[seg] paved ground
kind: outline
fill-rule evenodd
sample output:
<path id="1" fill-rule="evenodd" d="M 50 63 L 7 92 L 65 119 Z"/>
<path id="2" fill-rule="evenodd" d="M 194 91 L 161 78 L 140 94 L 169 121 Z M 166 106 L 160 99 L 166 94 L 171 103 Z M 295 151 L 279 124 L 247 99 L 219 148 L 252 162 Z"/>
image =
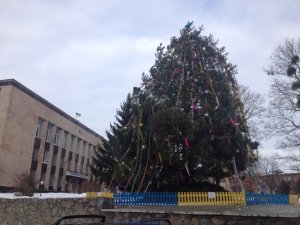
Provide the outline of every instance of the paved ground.
<path id="1" fill-rule="evenodd" d="M 279 217 L 300 217 L 300 206 L 298 205 L 292 206 L 288 205 L 276 206 L 242 206 L 184 206 L 180 207 L 176 206 L 147 206 L 133 207 L 121 208 L 121 207 L 113 209 L 104 209 L 101 211 L 118 212 L 132 212 L 155 213 L 161 213 L 163 214 L 168 213 L 172 213 L 202 215 L 224 215 L 247 216 L 256 216 Z"/>

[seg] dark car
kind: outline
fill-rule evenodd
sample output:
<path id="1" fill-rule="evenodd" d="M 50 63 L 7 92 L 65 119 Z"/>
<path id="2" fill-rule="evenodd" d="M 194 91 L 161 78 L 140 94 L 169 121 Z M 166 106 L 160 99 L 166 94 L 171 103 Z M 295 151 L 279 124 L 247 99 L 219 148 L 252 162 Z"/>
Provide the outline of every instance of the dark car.
<path id="1" fill-rule="evenodd" d="M 131 221 L 113 222 L 106 221 L 105 216 L 101 215 L 70 215 L 68 216 L 64 216 L 56 220 L 52 225 L 172 225 L 172 223 L 166 218 L 145 218 L 138 221 L 130 222 Z M 69 221 L 70 223 L 67 222 Z"/>

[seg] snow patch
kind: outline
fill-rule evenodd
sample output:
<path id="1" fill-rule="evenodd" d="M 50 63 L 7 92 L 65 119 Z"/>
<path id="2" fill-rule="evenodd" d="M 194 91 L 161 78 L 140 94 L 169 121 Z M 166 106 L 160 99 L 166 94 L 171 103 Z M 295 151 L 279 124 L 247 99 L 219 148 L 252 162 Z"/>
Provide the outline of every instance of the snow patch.
<path id="1" fill-rule="evenodd" d="M 16 196 L 15 193 L 0 193 L 0 198 L 11 199 L 28 198 L 40 198 L 44 199 L 51 198 L 84 198 L 86 197 L 86 193 L 80 193 L 82 194 L 74 193 L 34 193 L 34 195 L 33 197 L 23 196 Z"/>

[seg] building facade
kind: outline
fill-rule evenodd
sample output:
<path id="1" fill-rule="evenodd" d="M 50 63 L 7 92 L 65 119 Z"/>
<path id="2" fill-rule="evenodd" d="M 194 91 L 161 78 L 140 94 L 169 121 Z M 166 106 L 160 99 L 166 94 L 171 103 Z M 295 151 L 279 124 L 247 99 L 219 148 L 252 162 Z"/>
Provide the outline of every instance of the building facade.
<path id="1" fill-rule="evenodd" d="M 88 183 L 94 179 L 89 168 L 94 151 L 98 144 L 101 144 L 101 136 L 81 123 L 77 120 L 61 110 L 15 80 L 12 79 L 8 80 L 0 80 L 0 188 L 15 187 L 16 177 L 25 173 L 34 175 L 36 182 L 36 188 L 42 188 L 46 191 L 82 192 L 87 190 Z"/>

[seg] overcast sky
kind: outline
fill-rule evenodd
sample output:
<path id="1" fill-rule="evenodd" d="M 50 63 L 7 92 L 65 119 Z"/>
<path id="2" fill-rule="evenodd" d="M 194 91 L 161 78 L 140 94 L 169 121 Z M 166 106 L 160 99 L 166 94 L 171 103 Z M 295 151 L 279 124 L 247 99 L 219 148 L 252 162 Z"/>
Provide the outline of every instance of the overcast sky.
<path id="1" fill-rule="evenodd" d="M 196 28 L 203 24 L 205 29 L 204 34 L 213 34 L 215 39 L 219 39 L 219 47 L 225 46 L 228 53 L 230 62 L 237 65 L 238 72 L 237 79 L 240 84 L 247 85 L 254 91 L 266 94 L 270 84 L 269 77 L 263 72 L 263 68 L 268 66 L 268 59 L 275 47 L 286 38 L 300 38 L 300 0 L 253 0 L 249 1 L 235 0 L 153 0 L 149 1 L 143 0 L 124 1 L 108 0 L 56 0 L 32 1 L 0 0 L 0 79 L 14 78 L 73 117 L 77 111 L 81 116 L 80 121 L 100 134 L 105 136 L 105 130 L 109 128 L 109 124 L 115 120 L 116 111 L 133 87 L 140 84 L 142 72 L 148 73 L 150 67 L 154 64 L 156 48 L 161 41 L 166 46 L 172 36 L 178 36 L 180 31 L 189 21 L 193 21 Z M 263 142 L 264 148 L 260 151 L 266 154 L 274 150 L 271 142 Z"/>

